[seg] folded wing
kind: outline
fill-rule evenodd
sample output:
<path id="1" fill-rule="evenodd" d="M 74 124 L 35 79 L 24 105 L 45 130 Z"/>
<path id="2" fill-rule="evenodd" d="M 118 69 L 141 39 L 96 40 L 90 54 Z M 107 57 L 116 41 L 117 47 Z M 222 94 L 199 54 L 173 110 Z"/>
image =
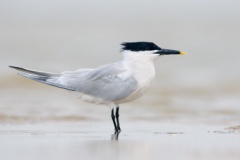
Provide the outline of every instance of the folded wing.
<path id="1" fill-rule="evenodd" d="M 20 72 L 19 74 L 23 76 L 45 84 L 46 84 L 60 88 L 67 89 L 67 90 L 79 92 L 83 94 L 88 95 L 99 98 L 106 101 L 117 101 L 125 98 L 135 91 L 137 87 L 137 83 L 133 76 L 131 72 L 124 67 L 121 63 L 113 63 L 115 64 L 110 64 L 99 67 L 95 69 L 82 69 L 75 71 L 69 71 L 58 74 L 44 72 L 31 70 L 18 67 L 10 66 L 12 68 L 19 70 Z"/>

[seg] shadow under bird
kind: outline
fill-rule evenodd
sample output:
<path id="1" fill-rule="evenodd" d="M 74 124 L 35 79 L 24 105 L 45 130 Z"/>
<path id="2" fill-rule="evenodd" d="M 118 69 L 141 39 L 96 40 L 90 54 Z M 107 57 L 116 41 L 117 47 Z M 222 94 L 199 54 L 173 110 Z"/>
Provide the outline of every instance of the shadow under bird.
<path id="1" fill-rule="evenodd" d="M 79 97 L 84 101 L 96 104 L 100 104 L 110 106 L 111 110 L 111 115 L 115 130 L 115 133 L 119 133 L 121 130 L 119 120 L 119 104 L 129 102 L 135 100 L 143 95 L 149 88 L 155 77 L 155 73 L 154 62 L 157 58 L 163 55 L 172 55 L 185 54 L 185 52 L 175 50 L 165 49 L 161 48 L 155 44 L 151 42 L 126 42 L 121 44 L 122 46 L 123 60 L 115 63 L 103 65 L 94 69 L 86 68 L 81 69 L 74 71 L 65 71 L 59 74 L 55 73 L 51 73 L 27 69 L 13 66 L 8 66 L 17 70 L 18 70 L 20 75 L 33 80 L 56 87 L 68 90 L 79 93 Z"/>

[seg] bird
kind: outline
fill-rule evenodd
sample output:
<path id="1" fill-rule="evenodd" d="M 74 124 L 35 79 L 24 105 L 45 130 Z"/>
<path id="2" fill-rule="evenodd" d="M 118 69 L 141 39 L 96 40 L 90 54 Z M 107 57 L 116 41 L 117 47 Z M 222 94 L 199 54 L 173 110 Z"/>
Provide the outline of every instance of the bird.
<path id="1" fill-rule="evenodd" d="M 96 68 L 84 68 L 73 71 L 64 71 L 60 73 L 53 73 L 34 70 L 13 66 L 8 67 L 18 70 L 18 74 L 24 77 L 52 86 L 78 93 L 80 99 L 90 103 L 109 106 L 111 110 L 111 117 L 114 127 L 115 133 L 119 133 L 121 131 L 119 117 L 119 105 L 125 103 L 133 101 L 142 96 L 150 87 L 155 78 L 155 69 L 154 64 L 155 60 L 164 55 L 184 55 L 186 52 L 175 50 L 162 48 L 151 42 L 140 41 L 136 42 L 125 42 L 121 43 L 122 47 L 120 53 L 123 53 L 123 59 L 117 62 L 100 66 Z"/>

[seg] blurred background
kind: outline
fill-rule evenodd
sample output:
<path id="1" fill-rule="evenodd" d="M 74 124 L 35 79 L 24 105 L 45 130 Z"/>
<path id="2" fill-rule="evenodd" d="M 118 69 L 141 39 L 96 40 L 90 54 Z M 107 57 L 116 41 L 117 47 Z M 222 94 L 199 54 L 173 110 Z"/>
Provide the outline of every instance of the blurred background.
<path id="1" fill-rule="evenodd" d="M 24 123 L 54 121 L 52 122 L 73 121 L 109 121 L 109 130 L 111 129 L 110 112 L 109 108 L 85 103 L 63 90 L 37 83 L 19 76 L 17 72 L 7 67 L 11 65 L 52 72 L 60 72 L 66 70 L 76 70 L 83 67 L 96 67 L 103 64 L 118 61 L 123 57 L 120 52 L 122 42 L 141 41 L 151 41 L 163 48 L 175 49 L 187 52 L 188 56 L 163 56 L 156 61 L 156 80 L 151 89 L 146 95 L 134 102 L 121 105 L 121 121 L 147 121 L 212 125 L 210 124 L 238 125 L 240 118 L 240 44 L 240 12 L 239 8 L 240 2 L 236 0 L 201 0 L 196 1 L 186 0 L 151 0 L 132 1 L 126 0 L 117 1 L 107 0 L 83 0 L 79 1 L 75 0 L 43 0 L 39 1 L 25 0 L 20 1 L 14 0 L 0 0 L 0 7 L 0 123 Z"/>

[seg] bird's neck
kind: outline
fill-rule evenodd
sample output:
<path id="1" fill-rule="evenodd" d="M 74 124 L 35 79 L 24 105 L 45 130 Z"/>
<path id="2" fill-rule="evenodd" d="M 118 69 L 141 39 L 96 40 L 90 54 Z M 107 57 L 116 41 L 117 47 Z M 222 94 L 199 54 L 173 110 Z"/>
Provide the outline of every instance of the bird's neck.
<path id="1" fill-rule="evenodd" d="M 152 63 L 157 59 L 158 55 L 156 54 L 152 54 L 152 52 L 145 51 L 143 52 L 137 52 L 125 51 L 123 52 L 124 58 L 125 65 L 126 63 L 130 68 L 143 69 L 147 69 L 149 67 L 153 67 L 154 64 Z"/>
<path id="2" fill-rule="evenodd" d="M 138 81 L 139 85 L 150 85 L 150 84 L 155 77 L 155 70 L 153 61 L 154 62 L 157 58 L 159 56 L 146 51 L 141 53 L 139 52 L 129 52 L 129 51 L 124 53 L 124 62 L 127 67 L 132 70 L 133 75 Z"/>

